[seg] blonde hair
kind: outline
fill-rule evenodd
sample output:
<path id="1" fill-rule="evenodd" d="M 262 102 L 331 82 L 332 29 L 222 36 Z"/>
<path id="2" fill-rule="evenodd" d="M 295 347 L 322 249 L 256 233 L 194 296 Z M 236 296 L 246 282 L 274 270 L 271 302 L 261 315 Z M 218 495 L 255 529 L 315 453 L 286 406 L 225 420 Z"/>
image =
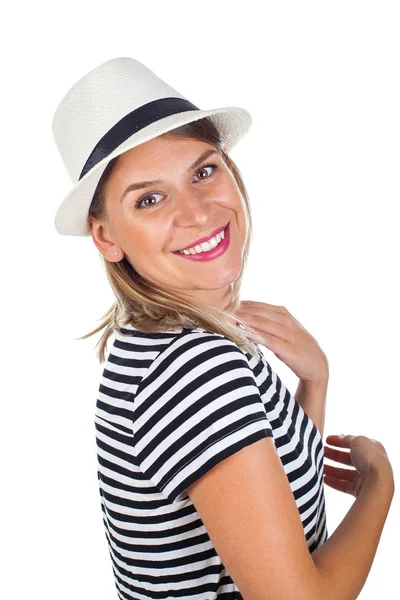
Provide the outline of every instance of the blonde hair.
<path id="1" fill-rule="evenodd" d="M 151 282 L 147 281 L 138 274 L 126 256 L 120 262 L 109 262 L 99 252 L 108 280 L 117 299 L 102 318 L 103 322 L 94 330 L 78 339 L 85 339 L 104 329 L 103 333 L 97 344 L 99 348 L 97 355 L 100 363 L 104 363 L 107 340 L 115 329 L 119 329 L 129 323 L 140 331 L 148 333 L 169 331 L 184 328 L 194 328 L 199 327 L 207 331 L 221 334 L 235 343 L 242 351 L 246 351 L 259 360 L 256 343 L 265 343 L 255 330 L 245 324 L 243 329 L 229 323 L 223 318 L 228 316 L 237 321 L 237 317 L 233 314 L 240 305 L 240 291 L 244 269 L 247 262 L 252 233 L 252 224 L 249 200 L 245 186 L 238 168 L 222 146 L 220 134 L 210 119 L 206 117 L 179 127 L 162 135 L 165 136 L 181 136 L 185 138 L 193 138 L 209 143 L 216 148 L 235 179 L 244 199 L 248 220 L 248 233 L 243 254 L 242 269 L 239 275 L 232 285 L 232 297 L 228 310 L 222 310 L 215 307 L 196 304 L 185 300 L 169 290 L 162 289 Z M 98 220 L 107 220 L 107 214 L 105 198 L 105 185 L 119 156 L 109 162 L 99 181 L 89 208 L 87 220 L 91 230 L 91 215 Z"/>

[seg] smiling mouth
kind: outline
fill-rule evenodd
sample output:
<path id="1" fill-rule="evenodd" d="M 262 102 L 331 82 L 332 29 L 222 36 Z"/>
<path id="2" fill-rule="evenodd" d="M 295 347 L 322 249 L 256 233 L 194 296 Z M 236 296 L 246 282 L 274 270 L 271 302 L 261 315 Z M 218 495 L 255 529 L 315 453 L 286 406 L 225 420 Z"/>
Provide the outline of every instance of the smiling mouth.
<path id="1" fill-rule="evenodd" d="M 227 226 L 222 230 L 218 236 L 219 242 L 215 245 L 211 245 L 207 250 L 207 248 L 198 252 L 195 250 L 182 252 L 178 251 L 172 252 L 183 259 L 199 262 L 207 262 L 215 259 L 224 254 L 230 245 L 230 222 L 228 222 Z"/>
<path id="2" fill-rule="evenodd" d="M 225 236 L 226 234 L 226 230 L 229 223 L 229 220 L 228 222 L 225 226 L 218 228 L 215 230 L 208 236 L 202 238 L 198 241 L 191 244 L 191 245 L 184 248 L 178 250 L 172 252 L 176 254 L 182 253 L 184 249 L 185 250 L 189 251 L 190 249 L 194 249 L 204 243 L 207 243 L 217 235 L 222 233 L 223 231 Z M 205 249 L 203 252 L 206 251 Z M 218 244 L 220 243 L 219 241 Z"/>

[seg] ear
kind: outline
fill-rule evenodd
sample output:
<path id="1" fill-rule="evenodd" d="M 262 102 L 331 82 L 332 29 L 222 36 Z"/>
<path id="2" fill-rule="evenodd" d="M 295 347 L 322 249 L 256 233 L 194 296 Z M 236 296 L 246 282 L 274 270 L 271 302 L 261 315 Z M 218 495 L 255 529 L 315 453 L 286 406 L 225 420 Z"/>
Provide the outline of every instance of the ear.
<path id="1" fill-rule="evenodd" d="M 111 234 L 109 225 L 107 221 L 98 220 L 91 216 L 91 234 L 93 242 L 104 258 L 110 262 L 119 262 L 124 256 L 123 251 L 115 241 L 113 235 Z"/>

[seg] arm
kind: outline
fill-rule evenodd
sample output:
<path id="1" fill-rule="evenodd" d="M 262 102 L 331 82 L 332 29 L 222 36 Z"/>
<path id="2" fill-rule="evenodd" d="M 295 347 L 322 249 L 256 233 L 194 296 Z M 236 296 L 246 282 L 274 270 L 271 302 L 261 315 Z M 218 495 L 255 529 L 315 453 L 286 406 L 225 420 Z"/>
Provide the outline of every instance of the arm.
<path id="1" fill-rule="evenodd" d="M 322 439 L 325 414 L 325 407 L 327 386 L 329 375 L 329 363 L 325 354 L 315 339 L 289 312 L 285 307 L 258 302 L 242 301 L 235 313 L 263 339 L 265 346 L 269 349 L 297 375 L 300 381 L 295 396 L 296 400 L 318 429 Z"/>
<path id="2" fill-rule="evenodd" d="M 322 598 L 328 600 L 338 599 L 343 600 L 352 600 L 357 599 L 370 571 L 394 493 L 394 484 L 393 475 L 386 472 L 371 471 L 367 476 L 365 482 L 353 504 L 343 520 L 327 541 L 315 551 L 311 555 L 323 581 L 324 591 Z"/>
<path id="3" fill-rule="evenodd" d="M 328 382 L 328 376 L 323 376 L 318 380 L 310 381 L 300 380 L 295 394 L 295 398 L 304 411 L 311 419 L 318 429 L 323 438 L 323 433 L 325 417 L 326 397 Z"/>
<path id="4" fill-rule="evenodd" d="M 330 538 L 313 553 L 309 553 L 299 515 L 289 483 L 271 437 L 250 444 L 221 462 L 186 489 L 200 516 L 212 543 L 245 600 L 270 600 L 274 598 L 304 600 L 356 600 L 368 575 L 389 509 L 395 485 L 387 470 L 380 474 L 369 475 L 348 513 Z"/>

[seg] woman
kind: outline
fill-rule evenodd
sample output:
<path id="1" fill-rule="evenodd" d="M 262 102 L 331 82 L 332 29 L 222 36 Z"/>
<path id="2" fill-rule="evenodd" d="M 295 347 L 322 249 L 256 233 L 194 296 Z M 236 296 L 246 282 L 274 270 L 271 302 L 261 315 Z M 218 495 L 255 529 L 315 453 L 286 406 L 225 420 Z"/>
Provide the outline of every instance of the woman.
<path id="1" fill-rule="evenodd" d="M 60 234 L 92 236 L 117 299 L 101 326 L 88 335 L 104 329 L 98 357 L 105 363 L 98 394 L 95 417 L 99 486 L 104 525 L 119 598 L 256 599 L 272 598 L 327 599 L 356 598 L 367 577 L 394 492 L 393 471 L 382 444 L 362 436 L 327 436 L 331 445 L 350 449 L 350 453 L 322 446 L 323 410 L 310 401 L 311 390 L 326 390 L 329 362 L 313 337 L 284 308 L 257 302 L 240 303 L 240 288 L 252 232 L 249 200 L 239 171 L 228 152 L 250 127 L 249 114 L 242 109 L 230 108 L 202 111 L 139 62 L 125 57 L 105 62 L 74 84 L 60 104 L 52 121 L 55 138 L 75 186 L 57 210 L 56 227 Z M 322 472 L 327 484 L 357 499 L 335 533 L 328 540 Z M 258 345 L 265 344 L 298 375 L 302 385 L 296 400 L 267 362 Z M 353 468 L 346 470 L 323 464 L 324 452 L 328 458 Z M 105 361 L 105 346 L 112 334 L 114 340 Z"/>

